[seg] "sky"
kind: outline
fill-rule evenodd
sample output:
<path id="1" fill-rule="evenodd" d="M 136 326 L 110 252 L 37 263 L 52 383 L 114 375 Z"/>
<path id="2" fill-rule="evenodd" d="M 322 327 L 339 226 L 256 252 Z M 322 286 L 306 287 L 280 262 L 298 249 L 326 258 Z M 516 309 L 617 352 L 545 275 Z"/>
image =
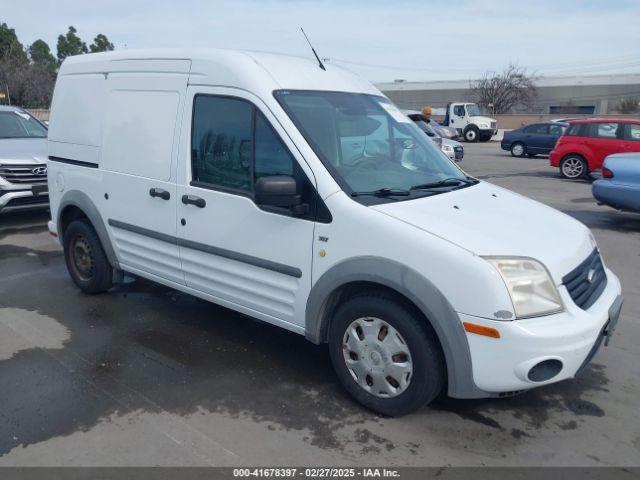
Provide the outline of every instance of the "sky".
<path id="1" fill-rule="evenodd" d="M 88 45 L 98 33 L 105 33 L 117 49 L 168 47 L 212 47 L 257 50 L 304 56 L 312 55 L 299 29 L 304 28 L 321 57 L 355 72 L 372 81 L 391 81 L 397 79 L 418 81 L 475 79 L 489 71 L 499 71 L 512 62 L 542 76 L 591 75 L 606 73 L 640 73 L 640 0 L 603 0 L 593 1 L 559 0 L 516 1 L 500 0 L 326 0 L 322 1 L 292 0 L 105 0 L 98 2 L 83 0 L 0 0 L 0 20 L 15 29 L 22 43 L 26 45 L 41 37 L 50 45 L 54 54 L 57 36 L 73 24 Z"/>

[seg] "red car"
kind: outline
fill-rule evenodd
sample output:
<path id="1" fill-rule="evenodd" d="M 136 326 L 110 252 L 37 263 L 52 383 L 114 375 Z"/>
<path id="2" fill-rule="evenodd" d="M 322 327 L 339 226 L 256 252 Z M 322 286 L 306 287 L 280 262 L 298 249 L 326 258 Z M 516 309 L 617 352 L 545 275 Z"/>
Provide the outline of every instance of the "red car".
<path id="1" fill-rule="evenodd" d="M 550 155 L 550 165 L 559 168 L 560 174 L 565 178 L 573 179 L 584 178 L 592 171 L 601 169 L 605 158 L 611 154 L 629 152 L 640 152 L 640 120 L 630 119 L 608 119 L 595 119 L 573 120 L 564 135 L 560 137 Z"/>

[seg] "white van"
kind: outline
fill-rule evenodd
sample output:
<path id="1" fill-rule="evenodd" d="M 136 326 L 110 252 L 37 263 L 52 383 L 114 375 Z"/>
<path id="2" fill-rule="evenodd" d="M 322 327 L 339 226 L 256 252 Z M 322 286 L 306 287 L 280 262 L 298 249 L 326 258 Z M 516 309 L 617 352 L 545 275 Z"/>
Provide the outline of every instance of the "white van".
<path id="1" fill-rule="evenodd" d="M 560 212 L 498 187 L 469 177 L 438 151 L 437 147 L 373 85 L 338 67 L 299 58 L 252 52 L 172 50 L 104 53 L 67 58 L 60 69 L 54 95 L 48 141 L 49 188 L 52 218 L 49 228 L 62 242 L 70 275 L 81 290 L 92 294 L 108 290 L 125 272 L 164 284 L 306 336 L 313 343 L 327 342 L 336 373 L 350 394 L 367 407 L 387 415 L 407 414 L 432 400 L 442 391 L 459 398 L 502 396 L 576 376 L 615 327 L 622 303 L 620 282 L 604 265 L 593 237 L 585 226 Z"/>

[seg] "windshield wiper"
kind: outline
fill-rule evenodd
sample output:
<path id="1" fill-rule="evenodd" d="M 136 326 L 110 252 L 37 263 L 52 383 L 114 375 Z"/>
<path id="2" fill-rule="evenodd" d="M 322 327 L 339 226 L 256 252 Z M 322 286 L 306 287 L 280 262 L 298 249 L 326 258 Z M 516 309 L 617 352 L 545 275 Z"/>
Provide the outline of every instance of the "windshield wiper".
<path id="1" fill-rule="evenodd" d="M 408 196 L 412 193 L 408 190 L 391 188 L 386 187 L 371 191 L 355 191 L 351 193 L 351 197 L 364 196 L 377 196 L 381 197 L 396 196 Z"/>
<path id="2" fill-rule="evenodd" d="M 447 187 L 454 187 L 464 185 L 470 185 L 478 183 L 478 181 L 474 179 L 466 178 L 458 178 L 452 177 L 450 178 L 444 179 L 436 182 L 420 184 L 412 186 L 409 190 L 418 190 L 434 188 Z"/>

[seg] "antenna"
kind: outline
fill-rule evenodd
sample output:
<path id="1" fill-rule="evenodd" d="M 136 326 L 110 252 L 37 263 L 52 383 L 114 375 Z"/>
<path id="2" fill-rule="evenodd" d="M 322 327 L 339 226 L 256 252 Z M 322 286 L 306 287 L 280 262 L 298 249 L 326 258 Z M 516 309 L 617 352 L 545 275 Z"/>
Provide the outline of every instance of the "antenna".
<path id="1" fill-rule="evenodd" d="M 318 62 L 319 66 L 321 69 L 326 71 L 326 69 L 323 63 L 313 47 L 309 39 L 304 31 L 302 27 L 300 29 L 308 43 L 310 47 Z"/>

